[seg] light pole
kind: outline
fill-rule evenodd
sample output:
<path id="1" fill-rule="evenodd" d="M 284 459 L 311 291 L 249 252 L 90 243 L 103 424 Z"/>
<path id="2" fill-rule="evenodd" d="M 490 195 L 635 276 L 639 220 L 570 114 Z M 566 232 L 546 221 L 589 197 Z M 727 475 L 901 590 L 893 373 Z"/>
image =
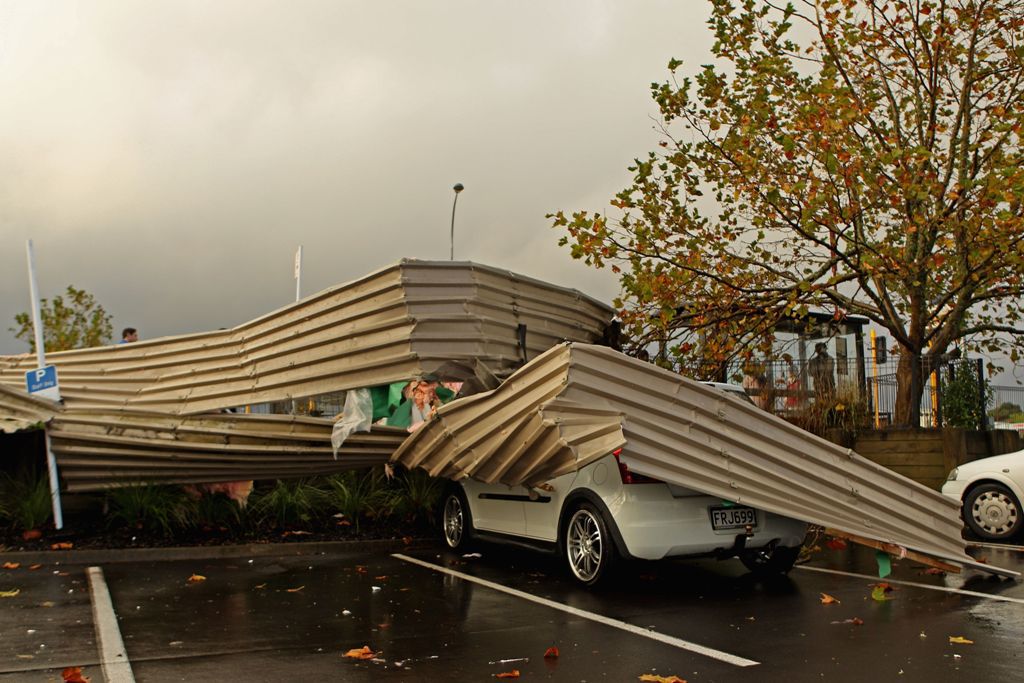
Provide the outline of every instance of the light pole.
<path id="1" fill-rule="evenodd" d="M 454 260 L 454 227 L 455 213 L 458 196 L 464 188 L 463 183 L 456 183 L 453 188 L 455 194 L 453 202 L 451 224 L 450 247 L 450 260 Z"/>

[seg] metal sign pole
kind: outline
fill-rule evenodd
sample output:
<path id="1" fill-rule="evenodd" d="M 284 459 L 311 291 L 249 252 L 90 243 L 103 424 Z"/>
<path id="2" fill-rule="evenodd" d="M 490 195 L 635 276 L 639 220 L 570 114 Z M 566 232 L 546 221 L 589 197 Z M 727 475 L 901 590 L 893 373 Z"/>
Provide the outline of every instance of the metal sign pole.
<path id="1" fill-rule="evenodd" d="M 33 247 L 32 240 L 27 240 L 27 254 L 34 333 L 38 365 L 39 368 L 45 368 L 45 349 L 43 339 L 43 326 L 36 279 Z M 44 437 L 51 499 L 55 527 L 58 531 L 63 528 L 63 521 L 62 508 L 59 487 L 59 478 L 56 461 L 52 451 L 48 431 L 44 430 Z"/>
<path id="2" fill-rule="evenodd" d="M 299 245 L 298 249 L 295 255 L 295 261 L 294 270 L 296 285 L 296 301 L 299 301 L 301 297 L 301 281 L 302 259 L 302 245 Z"/>

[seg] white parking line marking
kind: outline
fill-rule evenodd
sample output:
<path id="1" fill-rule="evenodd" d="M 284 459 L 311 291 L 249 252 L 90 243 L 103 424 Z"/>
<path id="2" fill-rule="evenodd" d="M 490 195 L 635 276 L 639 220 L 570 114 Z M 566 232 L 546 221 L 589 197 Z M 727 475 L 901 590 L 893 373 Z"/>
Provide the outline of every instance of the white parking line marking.
<path id="1" fill-rule="evenodd" d="M 757 666 L 759 662 L 706 647 L 701 645 L 646 629 L 627 623 L 523 592 L 509 587 L 400 554 L 392 554 L 394 558 L 453 576 L 517 597 L 605 625 L 705 656 L 740 667 Z"/>
<path id="2" fill-rule="evenodd" d="M 1024 604 L 1024 599 L 991 594 L 943 586 L 939 586 L 886 578 L 882 579 L 875 576 L 803 565 L 798 565 L 796 569 L 871 580 L 876 583 L 883 582 L 890 584 L 906 586 L 983 598 L 996 601 Z"/>
<path id="3" fill-rule="evenodd" d="M 134 683 L 135 681 L 123 642 L 110 596 L 101 567 L 88 567 L 87 572 L 89 580 L 94 623 L 99 649 L 100 661 L 104 677 L 107 683 Z"/>

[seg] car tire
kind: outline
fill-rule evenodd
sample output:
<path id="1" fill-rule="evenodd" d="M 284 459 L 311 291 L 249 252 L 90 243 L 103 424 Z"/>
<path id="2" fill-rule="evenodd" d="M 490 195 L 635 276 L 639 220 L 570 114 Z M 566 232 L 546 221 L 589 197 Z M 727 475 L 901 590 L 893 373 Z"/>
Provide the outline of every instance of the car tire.
<path id="1" fill-rule="evenodd" d="M 565 523 L 563 534 L 563 553 L 569 569 L 574 579 L 585 586 L 595 586 L 609 576 L 612 568 L 616 563 L 617 553 L 608 525 L 600 511 L 592 503 L 582 502 L 575 507 Z"/>
<path id="2" fill-rule="evenodd" d="M 793 567 L 799 555 L 800 547 L 792 547 L 773 544 L 761 548 L 746 550 L 740 554 L 740 560 L 749 571 L 758 576 L 787 575 Z"/>
<path id="3" fill-rule="evenodd" d="M 467 548 L 472 539 L 472 517 L 466 497 L 461 488 L 450 488 L 443 498 L 441 520 L 443 536 L 448 547 L 454 550 L 461 550 Z"/>
<path id="4" fill-rule="evenodd" d="M 985 540 L 998 541 L 1007 540 L 1019 535 L 1024 525 L 1020 503 L 1011 490 L 1001 484 L 993 483 L 985 483 L 971 489 L 963 499 L 963 519 L 972 533 Z"/>

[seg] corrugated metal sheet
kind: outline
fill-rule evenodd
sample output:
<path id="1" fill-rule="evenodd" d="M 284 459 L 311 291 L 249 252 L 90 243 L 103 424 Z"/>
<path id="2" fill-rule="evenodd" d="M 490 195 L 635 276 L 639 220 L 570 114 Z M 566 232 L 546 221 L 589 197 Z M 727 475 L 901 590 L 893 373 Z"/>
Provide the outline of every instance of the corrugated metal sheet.
<path id="1" fill-rule="evenodd" d="M 46 400 L 33 397 L 26 392 L 15 388 L 0 385 L 0 432 L 11 433 L 34 427 L 48 422 L 59 408 L 58 404 Z"/>
<path id="2" fill-rule="evenodd" d="M 394 460 L 407 466 L 421 466 L 433 474 L 451 478 L 472 477 L 514 485 L 536 483 L 589 462 L 623 443 L 622 458 L 633 471 L 732 501 L 963 564 L 974 562 L 966 554 L 956 502 L 753 406 L 717 390 L 606 348 L 582 344 L 567 344 L 554 348 L 525 366 L 494 391 L 449 404 L 396 451 Z"/>
<path id="3" fill-rule="evenodd" d="M 517 336 L 518 325 L 526 325 L 526 356 L 532 358 L 563 340 L 592 341 L 600 337 L 614 310 L 576 291 L 497 269 L 470 263 L 406 260 L 356 280 L 324 291 L 232 329 L 48 354 L 48 362 L 58 367 L 62 396 L 69 407 L 123 407 L 179 414 L 194 414 L 249 404 L 291 399 L 403 380 L 430 373 L 448 361 L 474 359 L 499 372 L 516 368 L 522 355 Z M 35 363 L 35 356 L 0 356 L 0 383 L 18 387 Z"/>
<path id="4" fill-rule="evenodd" d="M 375 426 L 370 433 L 353 434 L 342 446 L 336 459 L 332 456 L 331 435 L 333 420 L 279 415 L 234 415 L 178 416 L 146 411 L 88 409 L 66 411 L 54 417 L 48 428 L 53 453 L 68 491 L 89 491 L 136 483 L 202 483 L 240 480 L 306 477 L 383 464 L 408 435 L 406 430 Z"/>

